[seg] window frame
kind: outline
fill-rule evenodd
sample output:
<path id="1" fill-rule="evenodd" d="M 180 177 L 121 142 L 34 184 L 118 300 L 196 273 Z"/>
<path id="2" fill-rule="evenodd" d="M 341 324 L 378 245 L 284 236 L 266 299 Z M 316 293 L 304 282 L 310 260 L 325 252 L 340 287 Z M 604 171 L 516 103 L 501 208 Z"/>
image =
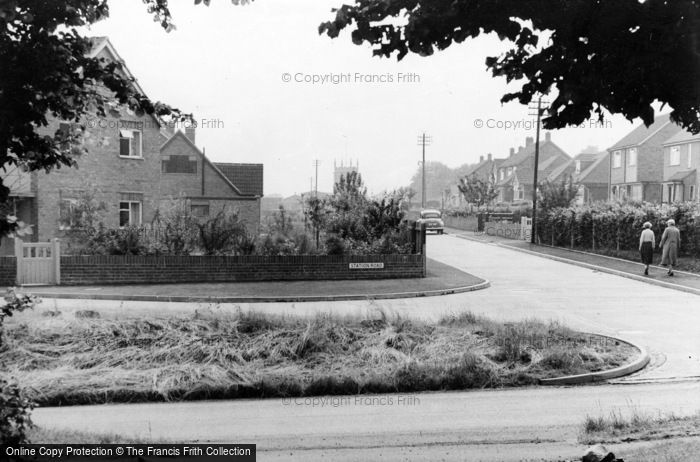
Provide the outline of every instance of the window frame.
<path id="1" fill-rule="evenodd" d="M 613 168 L 621 168 L 622 164 L 622 155 L 620 150 L 617 150 L 613 152 Z"/>
<path id="2" fill-rule="evenodd" d="M 210 216 L 211 216 L 211 211 L 210 204 L 191 204 L 190 207 L 190 212 L 194 217 L 199 218 L 206 218 Z M 206 214 L 199 214 L 195 213 L 195 209 L 203 209 L 206 208 Z"/>
<path id="3" fill-rule="evenodd" d="M 629 148 L 627 154 L 627 165 L 631 167 L 637 165 L 637 149 L 635 148 Z"/>
<path id="4" fill-rule="evenodd" d="M 680 146 L 672 146 L 670 147 L 669 156 L 669 166 L 680 166 L 681 161 L 680 160 Z"/>
<path id="5" fill-rule="evenodd" d="M 77 198 L 59 198 L 59 220 L 58 229 L 62 231 L 65 230 L 71 230 L 75 224 L 73 220 L 74 216 L 73 209 L 78 205 L 79 201 Z M 68 204 L 68 224 L 64 224 L 64 204 Z"/>
<path id="6" fill-rule="evenodd" d="M 119 157 L 129 159 L 143 159 L 143 130 L 136 128 L 119 128 Z M 124 155 L 121 150 L 122 144 L 122 139 L 127 138 L 133 140 L 135 131 L 139 133 L 139 155 L 133 155 L 132 148 L 132 141 L 129 142 L 129 155 Z M 123 136 L 123 132 L 132 132 L 130 137 Z"/>
<path id="7" fill-rule="evenodd" d="M 119 199 L 119 210 L 118 214 L 119 220 L 119 228 L 124 228 L 128 226 L 137 226 L 143 224 L 143 202 L 134 200 L 123 200 Z M 132 208 L 131 208 L 133 204 L 138 204 L 139 210 L 138 223 L 133 222 L 132 212 Z M 123 211 L 127 211 L 129 214 L 129 222 L 127 225 L 123 225 L 121 221 L 121 215 Z M 128 204 L 127 208 L 123 208 L 121 204 Z"/>

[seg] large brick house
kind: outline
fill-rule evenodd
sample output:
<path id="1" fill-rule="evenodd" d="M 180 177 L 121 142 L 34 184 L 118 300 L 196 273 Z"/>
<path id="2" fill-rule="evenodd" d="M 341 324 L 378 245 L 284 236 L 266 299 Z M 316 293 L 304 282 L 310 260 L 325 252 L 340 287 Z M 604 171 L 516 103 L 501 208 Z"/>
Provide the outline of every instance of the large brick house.
<path id="1" fill-rule="evenodd" d="M 568 162 L 561 165 L 554 170 L 548 175 L 547 180 L 554 183 L 571 180 L 578 185 L 578 193 L 576 199 L 577 204 L 586 204 L 597 201 L 603 201 L 607 200 L 609 187 L 608 183 L 609 175 L 609 154 L 606 152 L 582 152 Z"/>
<path id="2" fill-rule="evenodd" d="M 675 201 L 699 201 L 700 179 L 697 172 L 700 168 L 700 135 L 693 135 L 683 129 L 663 143 L 663 176 L 662 199 L 663 203 L 671 203 Z"/>
<path id="3" fill-rule="evenodd" d="M 61 235 L 63 230 L 70 225 L 71 209 L 85 191 L 106 208 L 102 213 L 105 225 L 115 227 L 146 223 L 152 219 L 156 210 L 166 201 L 176 198 L 186 198 L 193 213 L 201 218 L 212 215 L 225 207 L 231 210 L 238 210 L 251 232 L 257 233 L 260 221 L 260 201 L 263 194 L 262 183 L 263 166 L 259 164 L 219 164 L 211 162 L 195 144 L 195 129 L 186 129 L 187 133 L 167 127 L 155 117 L 147 115 L 140 116 L 122 107 L 119 112 L 111 111 L 107 117 L 86 119 L 82 142 L 88 153 L 78 157 L 77 168 L 58 168 L 49 173 L 39 172 L 27 173 L 13 167 L 2 175 L 11 190 L 11 200 L 19 219 L 34 226 L 32 240 L 44 241 Z M 95 39 L 92 55 L 123 63 L 107 38 Z M 69 129 L 70 124 L 57 120 L 50 120 L 49 125 L 41 130 L 50 136 L 60 129 Z M 13 246 L 9 239 L 4 239 L 0 248 L 0 254 L 13 254 Z M 131 77 L 127 68 L 122 63 L 122 72 Z"/>
<path id="4" fill-rule="evenodd" d="M 646 127 L 643 123 L 608 149 L 611 157 L 609 179 L 610 177 L 610 199 L 622 200 L 627 199 L 660 203 L 662 199 L 662 185 L 664 181 L 664 163 L 663 144 L 682 129 L 671 121 L 668 114 L 656 117 L 652 125 Z"/>
<path id="5" fill-rule="evenodd" d="M 504 160 L 498 167 L 496 188 L 498 192 L 497 202 L 513 204 L 531 202 L 534 185 L 535 140 L 531 137 L 527 137 L 525 146 L 520 146 L 518 150 L 511 148 L 509 157 Z M 544 141 L 540 141 L 538 164 L 538 182 L 542 181 L 555 169 L 571 160 L 567 153 L 555 144 L 551 139 L 551 134 L 547 131 Z"/>

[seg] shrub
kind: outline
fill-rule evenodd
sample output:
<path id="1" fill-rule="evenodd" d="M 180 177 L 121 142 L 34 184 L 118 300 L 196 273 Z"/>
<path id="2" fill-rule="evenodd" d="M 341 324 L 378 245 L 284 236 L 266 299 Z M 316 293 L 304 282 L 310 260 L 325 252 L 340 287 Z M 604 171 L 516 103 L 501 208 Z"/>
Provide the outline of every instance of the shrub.
<path id="1" fill-rule="evenodd" d="M 238 212 L 228 213 L 224 210 L 222 210 L 213 217 L 203 223 L 198 224 L 203 251 L 207 255 L 219 255 L 229 253 L 240 254 L 250 251 L 250 243 L 248 234 L 245 225 L 239 217 Z"/>
<path id="2" fill-rule="evenodd" d="M 28 443 L 27 432 L 33 425 L 31 420 L 30 413 L 33 408 L 33 404 L 24 394 L 18 384 L 3 377 L 0 377 L 0 445 L 12 445 Z"/>
<path id="3" fill-rule="evenodd" d="M 154 246 L 150 248 L 148 253 L 166 253 L 170 255 L 189 255 L 195 251 L 199 245 L 200 236 L 197 219 L 192 215 L 190 202 L 181 198 L 165 203 L 164 210 L 157 210 L 151 225 L 145 228 L 153 233 Z"/>
<path id="4" fill-rule="evenodd" d="M 21 312 L 28 309 L 33 309 L 39 301 L 37 297 L 29 295 L 17 295 L 14 289 L 8 289 L 4 298 L 5 304 L 0 309 L 0 347 L 2 347 L 3 339 L 3 325 L 6 317 L 11 317 L 16 312 Z"/>
<path id="5" fill-rule="evenodd" d="M 559 246 L 571 246 L 598 250 L 619 251 L 638 249 L 639 236 L 644 222 L 649 221 L 657 238 L 657 246 L 665 227 L 665 222 L 672 217 L 681 233 L 681 255 L 700 256 L 700 204 L 691 202 L 671 204 L 659 204 L 624 202 L 605 202 L 588 205 L 555 208 L 538 215 L 537 225 L 539 240 L 544 243 Z"/>

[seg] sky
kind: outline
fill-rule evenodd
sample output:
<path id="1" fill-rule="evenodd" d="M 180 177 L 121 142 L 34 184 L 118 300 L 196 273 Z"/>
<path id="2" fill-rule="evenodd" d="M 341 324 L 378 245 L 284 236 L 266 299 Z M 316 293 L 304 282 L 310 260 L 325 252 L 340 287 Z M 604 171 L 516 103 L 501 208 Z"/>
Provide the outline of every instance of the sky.
<path id="1" fill-rule="evenodd" d="M 525 138 L 536 134 L 528 108 L 517 103 L 500 104 L 501 95 L 518 87 L 490 75 L 484 63 L 487 56 L 497 56 L 508 47 L 493 36 L 482 36 L 427 57 L 410 55 L 402 60 L 372 57 L 371 47 L 354 45 L 347 30 L 336 40 L 318 34 L 318 24 L 332 18 L 331 8 L 342 2 L 310 0 L 258 0 L 246 6 L 236 6 L 227 1 L 213 1 L 211 6 L 195 6 L 193 0 L 171 0 L 171 10 L 177 30 L 167 33 L 154 21 L 140 0 L 110 1 L 110 18 L 92 26 L 86 34 L 109 37 L 113 45 L 148 96 L 193 114 L 198 124 L 196 143 L 213 162 L 264 163 L 264 193 L 287 196 L 309 190 L 315 174 L 314 160 L 319 159 L 318 188 L 322 191 L 332 191 L 334 162 L 356 163 L 371 194 L 408 185 L 421 160 L 421 148 L 416 141 L 423 132 L 433 138 L 426 150 L 426 161 L 439 161 L 451 167 L 477 162 L 481 156 L 507 157 L 510 148 L 525 145 Z M 602 126 L 591 124 L 554 131 L 551 139 L 571 156 L 592 145 L 605 150 L 639 124 L 615 115 Z"/>

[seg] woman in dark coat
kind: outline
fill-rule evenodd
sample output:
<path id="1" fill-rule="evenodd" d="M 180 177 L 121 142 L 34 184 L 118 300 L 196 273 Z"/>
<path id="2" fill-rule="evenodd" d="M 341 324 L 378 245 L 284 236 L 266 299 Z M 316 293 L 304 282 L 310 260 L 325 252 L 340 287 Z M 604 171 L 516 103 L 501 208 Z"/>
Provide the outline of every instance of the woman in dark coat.
<path id="1" fill-rule="evenodd" d="M 640 254 L 642 263 L 645 265 L 644 275 L 648 275 L 649 266 L 652 262 L 653 256 L 653 250 L 655 246 L 655 237 L 654 233 L 651 229 L 652 226 L 650 222 L 645 222 L 643 226 L 643 230 L 640 236 L 639 247 Z"/>
<path id="2" fill-rule="evenodd" d="M 660 243 L 662 250 L 662 258 L 661 265 L 670 267 L 667 274 L 673 277 L 673 267 L 677 265 L 677 259 L 680 248 L 680 232 L 675 225 L 675 220 L 671 219 L 667 221 L 667 226 L 663 233 Z"/>

